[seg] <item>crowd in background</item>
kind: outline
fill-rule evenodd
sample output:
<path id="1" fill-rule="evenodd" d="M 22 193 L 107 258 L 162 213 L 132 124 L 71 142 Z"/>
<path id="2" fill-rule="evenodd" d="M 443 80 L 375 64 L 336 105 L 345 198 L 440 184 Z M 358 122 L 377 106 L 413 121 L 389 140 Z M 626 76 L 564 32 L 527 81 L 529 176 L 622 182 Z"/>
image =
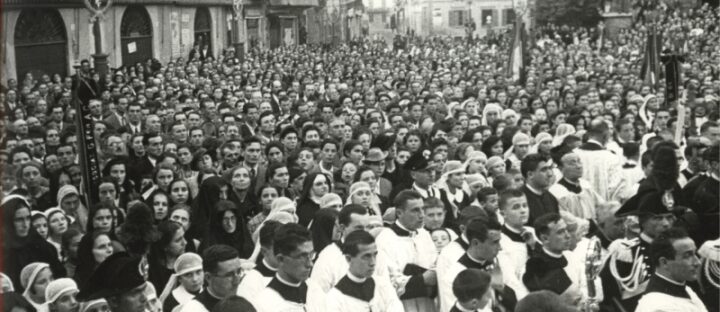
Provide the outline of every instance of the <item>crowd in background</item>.
<path id="1" fill-rule="evenodd" d="M 393 50 L 380 41 L 358 41 L 330 49 L 310 46 L 287 47 L 250 53 L 240 61 L 230 49 L 215 57 L 148 62 L 115 69 L 102 77 L 84 60 L 73 76 L 47 75 L 8 80 L 1 93 L 2 134 L 3 286 L 3 298 L 28 311 L 91 311 L 115 302 L 76 300 L 74 294 L 93 287 L 93 272 L 109 257 L 123 253 L 146 259 L 148 287 L 142 301 L 148 311 L 196 311 L 192 298 L 213 288 L 219 299 L 245 298 L 260 311 L 274 311 L 259 301 L 269 280 L 250 277 L 278 266 L 317 286 L 319 300 L 307 300 L 307 309 L 355 311 L 337 297 L 338 282 L 347 271 L 345 253 L 352 273 L 359 246 L 377 245 L 377 264 L 372 265 L 377 286 L 398 292 L 382 299 L 380 310 L 449 311 L 457 305 L 475 302 L 474 309 L 537 311 L 536 301 L 555 304 L 548 312 L 582 306 L 590 299 L 584 271 L 590 237 L 602 240 L 604 260 L 644 235 L 661 242 L 664 232 L 690 238 L 700 251 L 718 247 L 720 111 L 720 10 L 705 6 L 686 11 L 664 8 L 657 23 L 664 47 L 681 48 L 685 54 L 679 101 L 667 102 L 665 80 L 648 81 L 641 74 L 649 21 L 640 22 L 611 38 L 604 27 L 588 28 L 548 25 L 533 29 L 521 80 L 508 75 L 509 34 L 501 33 L 477 40 L 411 37 Z M 102 180 L 89 186 L 84 179 L 74 101 L 83 101 L 90 113 Z M 564 255 L 576 274 L 559 289 L 534 277 L 531 271 L 548 269 L 532 255 L 545 247 Z M 714 250 L 692 264 L 705 277 L 687 278 L 709 311 L 718 311 L 717 277 L 703 268 L 717 268 L 720 257 Z M 481 274 L 456 271 L 454 263 L 465 254 L 485 256 L 503 270 L 499 286 Z M 621 291 L 610 273 L 599 275 L 599 308 L 616 312 Z M 224 254 L 242 260 L 242 272 L 221 288 L 216 272 Z M 455 292 L 454 277 L 469 283 L 480 280 L 491 284 L 492 299 Z M 304 265 L 289 267 L 288 255 L 306 247 L 311 242 Z M 75 284 L 69 309 L 57 287 Z M 402 271 L 407 262 L 423 268 L 421 273 Z M 397 240 L 407 237 L 415 241 L 412 251 Z M 369 239 L 356 232 L 359 228 L 372 234 Z M 491 232 L 501 234 L 493 246 Z M 415 282 L 426 286 L 415 294 Z M 561 234 L 552 231 L 562 223 Z"/>

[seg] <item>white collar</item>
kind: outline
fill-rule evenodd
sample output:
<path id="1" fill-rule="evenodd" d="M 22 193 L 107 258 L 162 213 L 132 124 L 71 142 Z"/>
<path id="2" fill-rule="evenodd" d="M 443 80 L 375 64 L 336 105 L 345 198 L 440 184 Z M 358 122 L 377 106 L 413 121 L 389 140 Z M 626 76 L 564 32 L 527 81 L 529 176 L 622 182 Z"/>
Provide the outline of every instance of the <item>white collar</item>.
<path id="1" fill-rule="evenodd" d="M 415 232 L 417 231 L 412 231 L 408 229 L 404 226 L 398 221 L 396 221 L 395 224 L 403 230 L 408 232 L 411 233 Z"/>
<path id="2" fill-rule="evenodd" d="M 469 252 L 466 252 L 466 254 L 470 260 L 476 263 L 480 264 L 484 264 L 490 260 L 482 260 L 474 258 Z"/>
<path id="3" fill-rule="evenodd" d="M 259 166 L 259 164 L 257 163 L 253 166 L 249 166 L 244 160 L 242 166 L 248 169 L 252 169 L 255 170 L 255 174 L 257 174 Z"/>
<path id="4" fill-rule="evenodd" d="M 589 143 L 593 143 L 598 145 L 602 147 L 605 147 L 603 146 L 605 145 L 600 142 L 594 139 L 588 139 L 587 142 Z"/>
<path id="5" fill-rule="evenodd" d="M 267 263 L 266 258 L 263 258 L 262 261 L 263 264 L 269 269 L 275 272 L 277 272 L 277 270 L 278 268 L 273 267 Z"/>
<path id="6" fill-rule="evenodd" d="M 665 276 L 662 274 L 658 272 L 654 273 L 660 278 L 661 278 L 673 284 L 680 286 L 686 286 L 686 284 L 684 283 L 678 282 L 670 278 Z"/>
<path id="7" fill-rule="evenodd" d="M 429 187 L 425 189 L 420 187 L 415 183 L 413 183 L 413 189 L 426 193 L 430 190 L 430 187 Z"/>
<path id="8" fill-rule="evenodd" d="M 580 182 L 580 180 L 579 180 L 576 182 L 571 181 L 571 180 L 564 177 L 562 179 L 566 181 L 568 183 L 575 186 L 581 187 Z"/>
<path id="9" fill-rule="evenodd" d="M 648 243 L 652 243 L 653 242 L 653 238 L 647 235 L 646 233 L 642 232 L 640 235 L 640 239 Z"/>
<path id="10" fill-rule="evenodd" d="M 366 281 L 368 279 L 364 277 L 363 278 L 355 276 L 352 272 L 349 271 L 347 275 L 350 280 L 356 283 L 362 283 Z"/>
<path id="11" fill-rule="evenodd" d="M 512 232 L 517 234 L 521 234 L 526 231 L 520 231 L 516 229 L 511 226 L 509 226 L 506 222 L 505 224 L 505 228 Z"/>
<path id="12" fill-rule="evenodd" d="M 275 274 L 276 278 L 282 283 L 288 286 L 295 287 L 300 287 L 302 283 L 292 283 L 285 280 L 279 275 L 281 274 Z"/>
<path id="13" fill-rule="evenodd" d="M 525 184 L 529 190 L 537 195 L 542 195 L 543 193 L 542 191 L 538 190 L 533 187 L 528 183 Z"/>
<path id="14" fill-rule="evenodd" d="M 543 251 L 548 255 L 554 258 L 560 258 L 564 256 L 562 254 L 558 254 L 550 251 L 544 246 L 543 247 Z"/>
<path id="15" fill-rule="evenodd" d="M 473 309 L 473 310 L 462 307 L 460 303 L 458 302 L 456 302 L 455 306 L 457 309 L 458 310 L 462 312 L 475 312 L 478 311 Z"/>

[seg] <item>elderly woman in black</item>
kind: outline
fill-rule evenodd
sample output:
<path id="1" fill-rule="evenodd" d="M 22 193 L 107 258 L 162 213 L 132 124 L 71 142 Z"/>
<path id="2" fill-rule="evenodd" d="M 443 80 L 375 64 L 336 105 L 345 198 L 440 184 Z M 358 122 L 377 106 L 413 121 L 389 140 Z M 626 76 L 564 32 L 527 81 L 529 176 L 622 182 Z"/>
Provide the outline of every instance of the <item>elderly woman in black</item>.
<path id="1" fill-rule="evenodd" d="M 215 206 L 215 212 L 211 215 L 209 224 L 207 228 L 205 236 L 199 248 L 200 252 L 211 246 L 221 244 L 232 246 L 238 250 L 242 258 L 248 258 L 252 254 L 254 247 L 251 236 L 242 220 L 239 211 L 233 202 L 226 200 L 221 200 Z"/>
<path id="2" fill-rule="evenodd" d="M 205 229 L 214 211 L 216 205 L 219 201 L 228 199 L 229 185 L 221 177 L 213 176 L 204 180 L 201 185 L 199 195 L 193 200 L 191 215 L 192 213 L 193 220 L 188 231 L 191 233 L 191 237 L 198 239 L 202 239 L 205 233 Z"/>

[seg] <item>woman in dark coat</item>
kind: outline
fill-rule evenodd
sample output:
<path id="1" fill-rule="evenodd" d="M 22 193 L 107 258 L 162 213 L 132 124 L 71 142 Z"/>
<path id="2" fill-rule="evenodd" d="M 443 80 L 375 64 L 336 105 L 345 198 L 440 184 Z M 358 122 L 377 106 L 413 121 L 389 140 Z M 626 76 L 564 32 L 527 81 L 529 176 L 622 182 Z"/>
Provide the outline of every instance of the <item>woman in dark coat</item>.
<path id="1" fill-rule="evenodd" d="M 189 230 L 191 237 L 198 239 L 202 239 L 205 233 L 205 229 L 208 225 L 212 214 L 217 203 L 221 200 L 227 199 L 228 185 L 222 178 L 214 176 L 208 178 L 202 182 L 198 196 L 193 200 L 192 207 L 192 213 L 193 221 Z"/>
<path id="2" fill-rule="evenodd" d="M 54 276 L 58 278 L 66 276 L 65 267 L 59 262 L 56 248 L 42 238 L 31 226 L 31 216 L 30 205 L 28 201 L 22 197 L 17 195 L 10 195 L 5 197 L 1 206 L 4 216 L 3 226 L 4 236 L 2 241 L 3 247 L 4 266 L 3 269 L 4 273 L 13 281 L 16 286 L 20 284 L 20 271 L 27 265 L 34 262 L 43 262 L 49 264 Z"/>
<path id="3" fill-rule="evenodd" d="M 299 218 L 299 224 L 307 227 L 312 220 L 316 213 L 320 208 L 319 204 L 320 198 L 332 190 L 332 179 L 327 175 L 320 172 L 309 173 L 305 180 L 304 179 L 303 189 L 298 201 L 297 214 Z"/>
<path id="4" fill-rule="evenodd" d="M 199 248 L 199 253 L 202 253 L 207 247 L 219 244 L 229 245 L 235 248 L 239 251 L 241 258 L 247 259 L 252 255 L 254 247 L 251 236 L 246 227 L 237 208 L 234 203 L 228 200 L 221 200 L 215 206 L 214 213 L 211 215 L 205 236 Z"/>

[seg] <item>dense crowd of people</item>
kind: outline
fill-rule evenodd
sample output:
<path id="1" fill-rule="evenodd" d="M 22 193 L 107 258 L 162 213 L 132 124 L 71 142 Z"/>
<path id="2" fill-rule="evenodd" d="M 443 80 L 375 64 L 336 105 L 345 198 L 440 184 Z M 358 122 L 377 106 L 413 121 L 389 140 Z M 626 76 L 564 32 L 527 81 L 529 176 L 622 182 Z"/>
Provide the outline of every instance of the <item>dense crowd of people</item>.
<path id="1" fill-rule="evenodd" d="M 720 276 L 720 159 L 720 9 L 704 6 L 685 11 L 663 7 L 659 21 L 642 20 L 612 38 L 603 27 L 589 29 L 550 25 L 534 29 L 522 78 L 512 79 L 507 68 L 510 36 L 499 32 L 478 40 L 409 37 L 395 50 L 378 41 L 361 40 L 333 48 L 299 46 L 252 52 L 239 61 L 230 49 L 217 56 L 181 58 L 163 64 L 155 60 L 116 69 L 102 77 L 84 60 L 73 76 L 47 75 L 8 80 L 0 95 L 4 113 L 1 151 L 3 236 L 2 297 L 5 311 L 420 311 L 718 311 Z M 685 47 L 680 101 L 667 101 L 665 80 L 649 81 L 641 73 L 647 30 L 654 21 L 666 47 Z M 96 150 L 80 151 L 84 137 L 78 130 L 76 100 L 89 111 Z M 97 153 L 102 179 L 88 183 L 81 158 Z"/>

